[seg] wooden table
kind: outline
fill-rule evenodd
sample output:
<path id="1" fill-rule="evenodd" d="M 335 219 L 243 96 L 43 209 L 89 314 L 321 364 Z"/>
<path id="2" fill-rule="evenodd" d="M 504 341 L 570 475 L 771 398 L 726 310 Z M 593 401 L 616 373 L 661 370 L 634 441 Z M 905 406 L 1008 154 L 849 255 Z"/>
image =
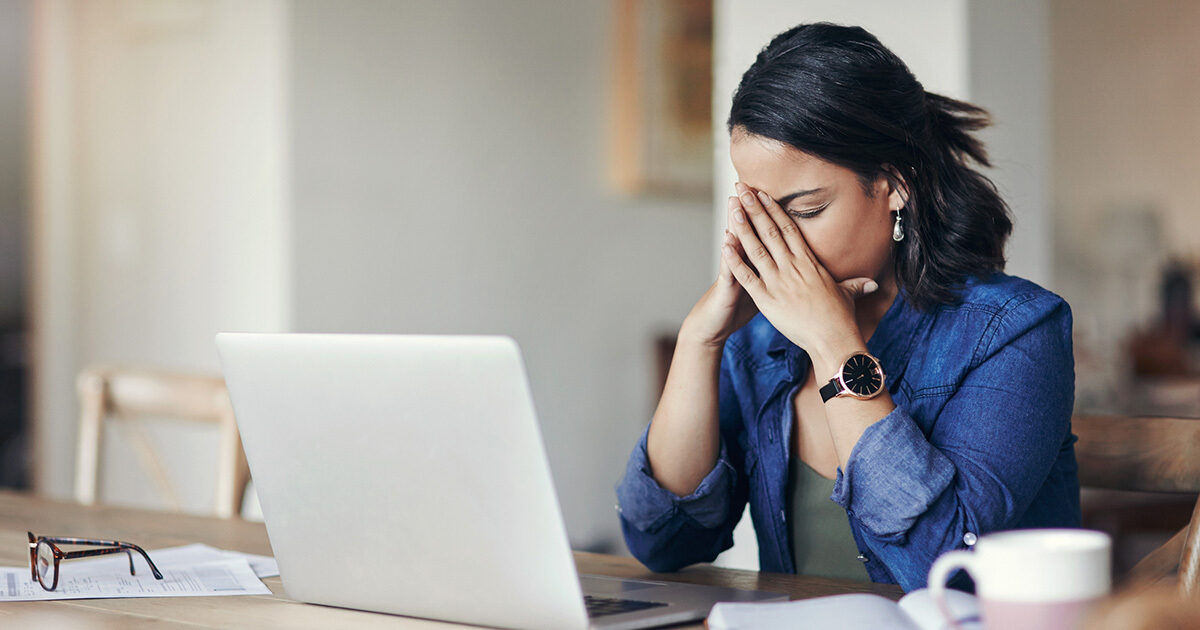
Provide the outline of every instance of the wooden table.
<path id="1" fill-rule="evenodd" d="M 0 603 L 0 627 L 33 628 L 321 628 L 441 628 L 460 627 L 453 624 L 301 603 L 287 598 L 279 577 L 264 579 L 273 595 L 222 597 L 76 600 Z M 260 554 L 272 554 L 264 525 L 237 519 L 227 520 L 116 507 L 86 506 L 0 491 L 0 566 L 28 566 L 27 530 L 40 535 L 89 537 L 128 540 L 149 550 L 198 542 L 221 548 Z M 653 574 L 632 558 L 577 552 L 574 556 L 580 572 L 620 577 L 640 578 L 784 592 L 796 599 L 855 592 L 875 593 L 896 600 L 903 594 L 899 587 L 811 577 L 735 570 L 699 565 L 671 574 Z M 701 628 L 701 623 L 682 627 Z"/>

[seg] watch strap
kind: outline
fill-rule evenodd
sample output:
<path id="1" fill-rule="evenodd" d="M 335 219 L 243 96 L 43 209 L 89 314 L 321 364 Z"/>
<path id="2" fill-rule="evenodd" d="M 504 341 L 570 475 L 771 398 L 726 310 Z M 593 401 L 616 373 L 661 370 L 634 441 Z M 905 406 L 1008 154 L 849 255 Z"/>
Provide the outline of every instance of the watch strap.
<path id="1" fill-rule="evenodd" d="M 843 391 L 839 379 L 835 377 L 835 378 L 831 380 L 819 390 L 823 402 L 827 402 Z"/>

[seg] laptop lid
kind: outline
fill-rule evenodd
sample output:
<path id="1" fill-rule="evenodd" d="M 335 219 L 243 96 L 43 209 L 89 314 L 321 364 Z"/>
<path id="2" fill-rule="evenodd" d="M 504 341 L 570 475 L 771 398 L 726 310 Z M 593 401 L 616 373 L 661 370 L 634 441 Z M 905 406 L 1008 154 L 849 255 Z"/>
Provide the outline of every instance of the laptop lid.
<path id="1" fill-rule="evenodd" d="M 215 340 L 284 587 L 292 598 L 309 602 L 482 625 L 563 630 L 588 627 L 580 589 L 517 344 L 504 337 L 270 334 L 222 333 Z"/>

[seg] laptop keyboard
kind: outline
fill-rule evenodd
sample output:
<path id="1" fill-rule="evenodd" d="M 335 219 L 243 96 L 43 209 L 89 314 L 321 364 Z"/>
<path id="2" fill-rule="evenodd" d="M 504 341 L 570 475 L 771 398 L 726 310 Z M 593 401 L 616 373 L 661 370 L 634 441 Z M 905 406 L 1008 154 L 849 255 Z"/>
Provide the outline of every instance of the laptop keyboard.
<path id="1" fill-rule="evenodd" d="M 598 597 L 590 595 L 584 595 L 588 617 L 598 617 L 615 614 L 643 610 L 651 608 L 666 606 L 667 604 L 659 602 L 655 602 Z"/>

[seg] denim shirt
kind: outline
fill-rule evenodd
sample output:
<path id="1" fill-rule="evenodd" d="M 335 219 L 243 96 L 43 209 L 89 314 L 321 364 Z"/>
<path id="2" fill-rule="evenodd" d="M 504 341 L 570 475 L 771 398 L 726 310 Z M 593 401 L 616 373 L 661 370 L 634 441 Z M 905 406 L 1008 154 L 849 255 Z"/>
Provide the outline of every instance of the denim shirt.
<path id="1" fill-rule="evenodd" d="M 973 544 L 975 537 L 1001 529 L 1080 526 L 1078 478 L 1070 422 L 1075 397 L 1071 310 L 1065 300 L 1027 280 L 999 273 L 967 280 L 959 303 L 921 312 L 909 303 L 902 289 L 867 343 L 869 352 L 880 359 L 895 409 L 865 430 L 843 468 L 838 468 L 831 499 L 844 509 L 862 560 L 873 582 L 899 583 L 906 591 L 926 586 L 928 569 L 939 554 Z M 748 503 L 757 534 L 761 571 L 795 573 L 788 539 L 787 476 L 793 416 L 785 411 L 812 364 L 807 356 L 760 315 L 728 339 L 722 354 L 719 381 L 720 448 L 718 462 L 690 495 L 681 497 L 661 487 L 650 474 L 644 431 L 616 488 L 622 529 L 630 552 L 653 571 L 673 571 L 693 563 L 710 561 L 733 544 L 732 532 Z M 817 375 L 821 384 L 831 375 Z"/>

